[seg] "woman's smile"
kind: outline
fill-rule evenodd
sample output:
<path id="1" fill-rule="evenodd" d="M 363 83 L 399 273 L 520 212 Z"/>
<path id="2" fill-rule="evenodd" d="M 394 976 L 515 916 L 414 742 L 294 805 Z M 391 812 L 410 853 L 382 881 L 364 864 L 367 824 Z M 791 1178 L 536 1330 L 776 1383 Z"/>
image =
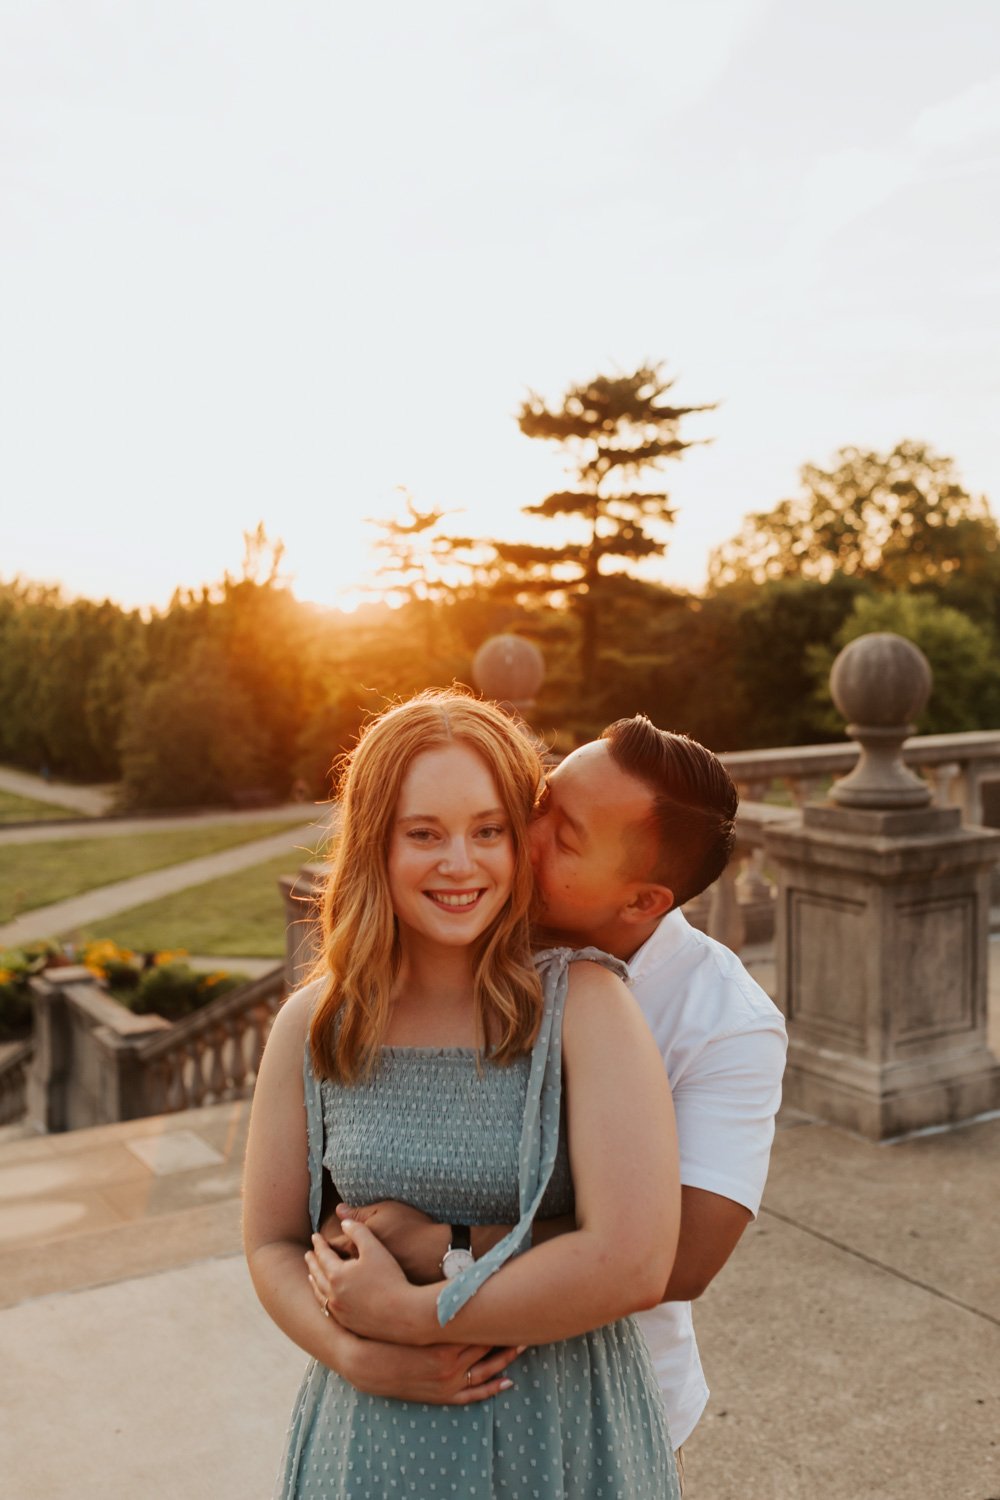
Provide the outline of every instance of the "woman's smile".
<path id="1" fill-rule="evenodd" d="M 447 910 L 468 911 L 478 904 L 479 900 L 484 893 L 482 887 L 472 890 L 460 891 L 429 890 L 424 893 L 437 905 Z"/>

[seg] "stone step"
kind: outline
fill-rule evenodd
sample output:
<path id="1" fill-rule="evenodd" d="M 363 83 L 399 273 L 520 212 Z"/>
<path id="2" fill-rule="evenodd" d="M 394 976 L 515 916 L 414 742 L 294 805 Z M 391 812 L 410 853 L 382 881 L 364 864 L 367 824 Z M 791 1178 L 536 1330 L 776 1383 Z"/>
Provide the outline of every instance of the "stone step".
<path id="1" fill-rule="evenodd" d="M 240 1195 L 249 1101 L 235 1101 L 199 1109 L 48 1136 L 21 1133 L 0 1141 L 0 1307 L 55 1291 L 68 1291 L 189 1264 L 195 1260 L 240 1252 Z"/>

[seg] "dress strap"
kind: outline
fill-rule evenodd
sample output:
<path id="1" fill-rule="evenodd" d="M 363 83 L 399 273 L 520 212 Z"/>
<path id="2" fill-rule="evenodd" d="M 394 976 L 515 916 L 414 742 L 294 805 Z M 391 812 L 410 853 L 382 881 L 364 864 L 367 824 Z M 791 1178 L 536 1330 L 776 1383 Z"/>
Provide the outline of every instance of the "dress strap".
<path id="1" fill-rule="evenodd" d="M 601 963 L 622 978 L 628 978 L 625 964 L 593 947 L 580 950 L 556 948 L 541 951 L 534 956 L 543 989 L 543 1011 L 540 1029 L 532 1050 L 519 1155 L 519 1223 L 481 1259 L 445 1285 L 437 1300 L 438 1323 L 443 1327 L 457 1314 L 482 1284 L 514 1255 L 530 1247 L 532 1223 L 550 1181 L 557 1156 L 560 1124 L 562 1056 L 562 1026 L 568 983 L 568 966 L 574 960 L 588 960 Z"/>
<path id="2" fill-rule="evenodd" d="M 324 1126 L 321 1086 L 315 1075 L 312 1064 L 310 1043 L 307 1038 L 304 1052 L 303 1067 L 303 1079 L 307 1134 L 309 1175 L 309 1212 L 313 1232 L 319 1231 L 322 1208 L 323 1186 Z"/>

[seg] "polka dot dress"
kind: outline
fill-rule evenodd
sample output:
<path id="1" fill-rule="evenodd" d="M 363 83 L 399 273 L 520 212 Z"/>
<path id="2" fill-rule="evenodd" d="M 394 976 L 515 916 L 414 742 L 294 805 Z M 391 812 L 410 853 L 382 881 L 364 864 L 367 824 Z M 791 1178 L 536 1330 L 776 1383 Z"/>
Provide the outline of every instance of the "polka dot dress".
<path id="1" fill-rule="evenodd" d="M 658 1386 L 644 1341 L 632 1319 L 625 1319 L 577 1338 L 527 1349 L 510 1370 L 513 1389 L 467 1407 L 428 1405 L 368 1396 L 316 1361 L 310 1363 L 294 1406 L 275 1500 L 493 1500 L 676 1500 L 679 1490 Z M 537 955 L 546 1000 L 542 1025 L 531 1055 L 504 1067 L 480 1065 L 471 1049 L 386 1048 L 371 1080 L 349 1087 L 315 1079 L 306 1056 L 306 1100 L 310 1162 L 310 1208 L 314 1226 L 319 1219 L 324 1164 L 348 1203 L 395 1198 L 417 1205 L 441 1222 L 514 1223 L 516 1227 L 490 1253 L 442 1289 L 437 1309 L 443 1326 L 505 1261 L 529 1246 L 532 1218 L 572 1212 L 573 1199 L 561 1102 L 561 1029 L 569 958 L 594 958 L 621 973 L 622 965 L 595 950 L 556 949 Z"/>

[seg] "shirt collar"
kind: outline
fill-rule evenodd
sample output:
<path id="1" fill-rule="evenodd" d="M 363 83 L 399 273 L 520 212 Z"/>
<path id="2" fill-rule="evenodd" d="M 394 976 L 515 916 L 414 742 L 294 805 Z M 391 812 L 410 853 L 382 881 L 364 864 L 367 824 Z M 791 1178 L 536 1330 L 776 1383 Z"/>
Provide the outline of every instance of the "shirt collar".
<path id="1" fill-rule="evenodd" d="M 680 908 L 675 908 L 666 914 L 643 945 L 635 952 L 627 964 L 630 980 L 635 981 L 656 970 L 675 956 L 691 940 L 692 930 Z"/>

